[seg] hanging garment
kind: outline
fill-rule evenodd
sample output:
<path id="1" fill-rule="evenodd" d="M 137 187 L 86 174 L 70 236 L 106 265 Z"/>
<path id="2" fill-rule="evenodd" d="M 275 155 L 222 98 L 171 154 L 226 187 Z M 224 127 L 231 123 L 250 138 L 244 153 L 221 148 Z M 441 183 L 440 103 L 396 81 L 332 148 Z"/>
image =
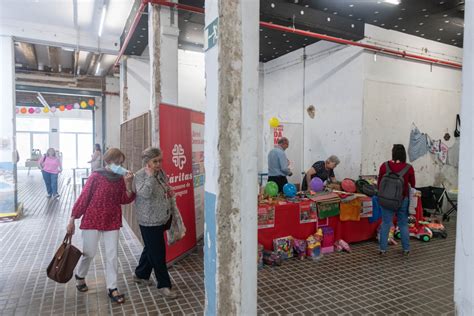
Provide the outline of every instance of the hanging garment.
<path id="1" fill-rule="evenodd" d="M 438 154 L 440 150 L 440 148 L 441 140 L 432 140 L 432 139 L 428 137 L 428 144 L 429 152 L 433 154 Z"/>
<path id="2" fill-rule="evenodd" d="M 419 158 L 423 156 L 428 153 L 427 139 L 427 135 L 423 133 L 421 133 L 417 127 L 413 127 L 411 131 L 408 152 L 409 160 L 412 162 Z"/>
<path id="3" fill-rule="evenodd" d="M 459 165 L 459 154 L 460 142 L 458 137 L 457 139 L 456 137 L 455 142 L 452 147 L 450 147 L 448 152 L 447 159 L 447 164 L 453 166 L 457 168 Z"/>
<path id="4" fill-rule="evenodd" d="M 440 143 L 439 148 L 440 150 L 437 154 L 437 158 L 444 164 L 448 163 L 447 162 L 448 150 L 448 146 L 445 144 L 441 142 Z"/>

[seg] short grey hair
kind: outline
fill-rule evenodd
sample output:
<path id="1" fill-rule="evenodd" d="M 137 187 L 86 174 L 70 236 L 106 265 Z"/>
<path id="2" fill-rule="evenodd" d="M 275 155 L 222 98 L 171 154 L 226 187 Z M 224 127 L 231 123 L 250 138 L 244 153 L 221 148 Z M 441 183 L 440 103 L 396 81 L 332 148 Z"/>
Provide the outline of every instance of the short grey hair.
<path id="1" fill-rule="evenodd" d="M 288 138 L 284 137 L 282 137 L 278 140 L 278 144 L 281 145 L 285 143 L 288 143 L 289 142 Z"/>
<path id="2" fill-rule="evenodd" d="M 159 148 L 155 147 L 147 147 L 142 153 L 142 164 L 145 165 L 152 159 L 161 155 L 162 153 L 162 152 Z"/>
<path id="3" fill-rule="evenodd" d="M 331 155 L 327 160 L 329 162 L 335 163 L 336 167 L 340 162 L 340 159 L 336 156 L 335 155 Z"/>

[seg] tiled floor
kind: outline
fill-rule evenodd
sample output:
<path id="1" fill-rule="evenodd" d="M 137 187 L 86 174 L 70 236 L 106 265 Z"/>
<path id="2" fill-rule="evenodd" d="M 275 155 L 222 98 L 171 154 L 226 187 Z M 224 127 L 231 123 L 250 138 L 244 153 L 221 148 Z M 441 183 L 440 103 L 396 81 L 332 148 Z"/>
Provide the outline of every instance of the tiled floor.
<path id="1" fill-rule="evenodd" d="M 169 269 L 173 283 L 180 296 L 177 300 L 167 301 L 158 296 L 155 288 L 138 286 L 132 282 L 131 277 L 141 251 L 141 246 L 127 226 L 121 230 L 119 254 L 119 289 L 127 295 L 127 302 L 121 306 L 110 304 L 105 292 L 104 268 L 101 248 L 88 277 L 89 292 L 85 294 L 77 292 L 72 281 L 64 286 L 47 279 L 45 270 L 56 248 L 64 236 L 66 222 L 75 198 L 69 173 L 60 177 L 61 199 L 52 202 L 46 199 L 39 171 L 32 172 L 30 176 L 20 171 L 19 180 L 19 198 L 25 205 L 25 215 L 18 222 L 0 223 L 0 315 L 117 315 L 202 314 L 204 301 L 202 253 L 195 252 Z M 389 314 L 408 315 L 454 315 L 453 292 L 455 225 L 453 221 L 448 224 L 449 235 L 446 240 L 436 239 L 428 243 L 412 240 L 412 254 L 408 257 L 401 257 L 399 246 L 391 248 L 387 256 L 379 257 L 376 252 L 377 246 L 373 241 L 352 245 L 353 252 L 327 255 L 317 262 L 292 260 L 286 262 L 280 267 L 266 267 L 259 272 L 258 287 L 258 314 L 357 315 L 385 315 Z M 74 243 L 81 247 L 80 234 L 75 234 Z"/>

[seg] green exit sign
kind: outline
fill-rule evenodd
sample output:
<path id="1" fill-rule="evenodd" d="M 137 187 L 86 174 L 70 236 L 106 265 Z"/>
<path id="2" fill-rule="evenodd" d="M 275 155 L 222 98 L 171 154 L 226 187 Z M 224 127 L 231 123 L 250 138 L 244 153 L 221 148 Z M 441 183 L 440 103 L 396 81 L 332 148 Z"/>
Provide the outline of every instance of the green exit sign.
<path id="1" fill-rule="evenodd" d="M 207 26 L 206 25 L 205 32 L 205 38 L 204 47 L 205 51 L 206 51 L 212 48 L 217 44 L 218 36 L 218 18 L 216 18 L 216 19 Z"/>

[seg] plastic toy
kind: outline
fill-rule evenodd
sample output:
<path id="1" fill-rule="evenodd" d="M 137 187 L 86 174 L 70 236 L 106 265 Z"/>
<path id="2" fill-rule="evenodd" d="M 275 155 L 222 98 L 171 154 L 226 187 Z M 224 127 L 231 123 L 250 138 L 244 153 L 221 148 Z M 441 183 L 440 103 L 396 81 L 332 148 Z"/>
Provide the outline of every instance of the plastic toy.
<path id="1" fill-rule="evenodd" d="M 307 244 L 306 240 L 304 240 L 294 239 L 293 243 L 293 247 L 295 252 L 299 259 L 303 260 L 306 256 L 306 252 Z"/>
<path id="2" fill-rule="evenodd" d="M 408 220 L 408 224 L 409 232 L 410 237 L 414 237 L 425 242 L 429 242 L 432 238 L 433 237 L 433 233 L 429 227 L 428 226 L 426 222 L 418 220 L 413 216 L 409 216 Z M 402 238 L 401 237 L 401 233 L 399 229 L 399 227 L 398 226 L 395 232 L 395 237 L 398 239 Z"/>
<path id="3" fill-rule="evenodd" d="M 272 266 L 280 266 L 282 263 L 282 259 L 280 255 L 277 252 L 273 251 L 264 250 L 263 253 L 263 263 Z"/>
<path id="4" fill-rule="evenodd" d="M 294 240 L 292 236 L 286 236 L 288 237 L 283 237 L 274 239 L 273 241 L 274 251 L 280 254 L 281 258 L 284 259 L 292 258 L 293 256 L 293 244 Z"/>

